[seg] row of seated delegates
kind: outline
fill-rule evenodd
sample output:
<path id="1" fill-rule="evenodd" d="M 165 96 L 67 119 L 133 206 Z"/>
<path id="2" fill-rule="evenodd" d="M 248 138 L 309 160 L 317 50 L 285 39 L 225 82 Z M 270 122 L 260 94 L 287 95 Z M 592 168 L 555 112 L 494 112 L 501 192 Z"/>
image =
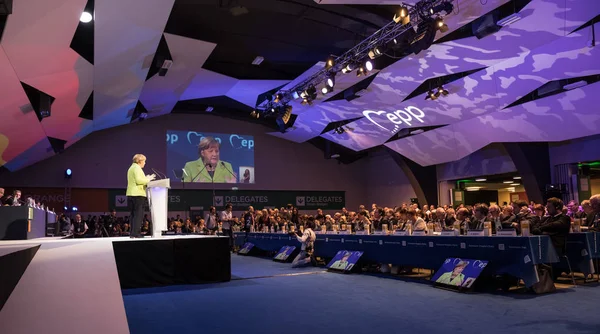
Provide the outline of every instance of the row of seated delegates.
<path id="1" fill-rule="evenodd" d="M 14 190 L 12 194 L 5 197 L 4 198 L 5 193 L 5 189 L 4 188 L 0 188 L 0 206 L 20 206 L 25 203 L 22 202 L 21 197 L 22 194 L 20 190 Z"/>
<path id="2" fill-rule="evenodd" d="M 80 213 L 72 217 L 62 213 L 58 218 L 61 234 L 66 236 L 83 237 L 109 237 L 130 236 L 130 231 L 129 216 L 121 217 L 116 217 L 116 211 L 114 210 L 109 214 L 98 216 L 87 215 L 87 219 L 83 219 Z M 143 219 L 143 223 L 141 230 L 141 235 L 151 235 L 152 227 L 150 220 L 146 214 Z"/>

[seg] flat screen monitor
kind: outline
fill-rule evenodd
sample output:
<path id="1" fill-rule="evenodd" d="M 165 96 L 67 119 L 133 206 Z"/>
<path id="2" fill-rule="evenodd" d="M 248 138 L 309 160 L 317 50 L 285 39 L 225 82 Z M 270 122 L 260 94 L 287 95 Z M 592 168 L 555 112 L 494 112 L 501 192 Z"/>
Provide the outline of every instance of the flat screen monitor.
<path id="1" fill-rule="evenodd" d="M 248 254 L 254 246 L 254 244 L 247 242 L 242 247 L 238 252 L 238 254 Z"/>
<path id="2" fill-rule="evenodd" d="M 447 258 L 432 278 L 432 281 L 436 284 L 447 287 L 468 289 L 472 287 L 476 280 L 487 265 L 489 261 L 468 259 L 452 258 Z"/>
<path id="3" fill-rule="evenodd" d="M 357 251 L 339 250 L 336 254 L 332 260 L 331 260 L 327 266 L 328 269 L 343 271 L 351 271 L 352 269 L 363 254 L 363 251 Z"/>
<path id="4" fill-rule="evenodd" d="M 274 260 L 285 261 L 290 257 L 295 250 L 297 248 L 294 246 L 283 246 L 277 253 L 274 257 Z"/>

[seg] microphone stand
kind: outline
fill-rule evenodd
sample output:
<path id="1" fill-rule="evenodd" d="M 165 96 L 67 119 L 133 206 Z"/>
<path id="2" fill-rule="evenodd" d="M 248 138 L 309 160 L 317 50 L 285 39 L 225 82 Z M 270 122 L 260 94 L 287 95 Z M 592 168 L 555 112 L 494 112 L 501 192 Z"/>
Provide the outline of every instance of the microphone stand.
<path id="1" fill-rule="evenodd" d="M 237 184 L 237 177 L 233 172 L 228 169 L 227 168 L 223 161 L 220 161 L 220 163 L 224 169 L 228 171 L 234 178 L 236 181 Z"/>

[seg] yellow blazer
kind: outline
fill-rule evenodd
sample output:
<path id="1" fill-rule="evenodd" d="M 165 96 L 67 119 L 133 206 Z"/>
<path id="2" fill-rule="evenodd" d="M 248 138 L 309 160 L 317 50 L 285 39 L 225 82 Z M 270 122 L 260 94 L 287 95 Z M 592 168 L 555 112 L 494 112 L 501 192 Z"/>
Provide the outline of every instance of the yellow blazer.
<path id="1" fill-rule="evenodd" d="M 147 185 L 150 180 L 146 177 L 141 167 L 137 164 L 133 163 L 130 167 L 127 174 L 128 185 L 127 186 L 126 196 L 139 196 L 146 197 L 146 191 Z"/>
<path id="2" fill-rule="evenodd" d="M 201 157 L 199 160 L 191 161 L 186 163 L 184 169 L 187 175 L 184 174 L 184 182 L 194 182 L 211 183 L 209 182 L 220 183 L 237 183 L 237 177 L 235 177 L 230 173 L 235 173 L 232 169 L 232 165 L 227 162 L 221 161 L 217 164 L 212 181 L 210 175 L 205 167 Z M 193 181 L 192 178 L 196 178 Z"/>

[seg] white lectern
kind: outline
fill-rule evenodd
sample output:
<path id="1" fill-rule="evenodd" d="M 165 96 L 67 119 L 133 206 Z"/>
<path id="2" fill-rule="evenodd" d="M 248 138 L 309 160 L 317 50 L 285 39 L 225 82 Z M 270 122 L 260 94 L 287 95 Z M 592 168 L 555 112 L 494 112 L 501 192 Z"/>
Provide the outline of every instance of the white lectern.
<path id="1" fill-rule="evenodd" d="M 152 237 L 158 237 L 162 236 L 162 231 L 167 230 L 168 204 L 168 190 L 170 187 L 170 179 L 165 179 L 150 181 L 147 185 L 148 198 L 152 220 Z"/>

